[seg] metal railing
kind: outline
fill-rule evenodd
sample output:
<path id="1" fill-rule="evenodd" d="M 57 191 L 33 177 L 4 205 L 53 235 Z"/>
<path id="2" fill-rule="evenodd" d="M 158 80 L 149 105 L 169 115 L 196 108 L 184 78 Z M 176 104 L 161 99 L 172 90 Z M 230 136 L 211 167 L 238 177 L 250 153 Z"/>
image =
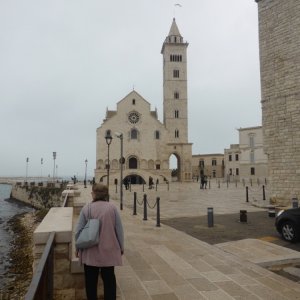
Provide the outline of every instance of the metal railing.
<path id="1" fill-rule="evenodd" d="M 51 232 L 48 239 L 44 250 L 41 258 L 39 262 L 36 270 L 34 274 L 28 290 L 25 296 L 24 300 L 38 300 L 42 299 L 53 300 L 53 281 L 54 251 L 54 244 L 55 232 Z"/>

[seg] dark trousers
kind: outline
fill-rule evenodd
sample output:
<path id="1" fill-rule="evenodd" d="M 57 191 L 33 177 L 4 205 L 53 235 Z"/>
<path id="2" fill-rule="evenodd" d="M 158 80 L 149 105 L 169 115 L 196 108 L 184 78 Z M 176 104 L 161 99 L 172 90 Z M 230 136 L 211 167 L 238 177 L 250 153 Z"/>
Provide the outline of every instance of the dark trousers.
<path id="1" fill-rule="evenodd" d="M 87 299 L 90 300 L 97 300 L 97 287 L 98 281 L 99 271 L 100 269 L 102 280 L 103 280 L 104 290 L 104 300 L 116 300 L 116 280 L 114 271 L 114 267 L 99 267 L 84 265 L 85 279 L 85 283 Z"/>

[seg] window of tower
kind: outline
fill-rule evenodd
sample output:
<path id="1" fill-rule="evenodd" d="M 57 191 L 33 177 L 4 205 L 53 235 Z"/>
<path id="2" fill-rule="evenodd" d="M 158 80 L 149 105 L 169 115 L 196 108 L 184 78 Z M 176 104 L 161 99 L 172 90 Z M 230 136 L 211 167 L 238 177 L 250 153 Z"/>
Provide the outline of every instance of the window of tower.
<path id="1" fill-rule="evenodd" d="M 179 138 L 179 130 L 177 128 L 175 131 L 175 138 Z"/>
<path id="2" fill-rule="evenodd" d="M 254 151 L 251 151 L 250 154 L 250 162 L 253 163 L 255 162 L 255 158 Z"/>
<path id="3" fill-rule="evenodd" d="M 160 139 L 160 133 L 157 129 L 155 132 L 155 139 Z"/>
<path id="4" fill-rule="evenodd" d="M 174 97 L 175 99 L 179 99 L 179 92 L 175 91 L 177 92 L 174 92 Z"/>
<path id="5" fill-rule="evenodd" d="M 173 78 L 179 78 L 179 70 L 173 70 Z"/>
<path id="6" fill-rule="evenodd" d="M 138 131 L 134 128 L 135 129 L 131 129 L 130 135 L 131 139 L 137 139 L 138 137 Z"/>
<path id="7" fill-rule="evenodd" d="M 170 61 L 173 62 L 181 62 L 182 60 L 182 55 L 178 55 L 172 54 L 170 56 Z"/>
<path id="8" fill-rule="evenodd" d="M 175 118 L 179 118 L 179 110 L 175 110 Z"/>

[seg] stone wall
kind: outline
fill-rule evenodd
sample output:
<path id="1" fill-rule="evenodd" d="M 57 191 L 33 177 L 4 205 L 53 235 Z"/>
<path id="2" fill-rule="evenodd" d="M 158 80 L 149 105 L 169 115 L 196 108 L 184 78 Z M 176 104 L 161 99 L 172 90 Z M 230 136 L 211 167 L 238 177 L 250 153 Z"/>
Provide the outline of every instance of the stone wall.
<path id="1" fill-rule="evenodd" d="M 75 248 L 73 243 L 74 239 L 73 233 L 74 211 L 73 207 L 54 207 L 49 210 L 47 215 L 36 229 L 34 233 L 34 246 L 33 250 L 34 258 L 34 263 L 33 270 L 36 270 L 45 248 L 46 244 L 51 232 L 55 232 L 54 255 L 53 281 L 54 289 L 53 291 L 55 300 L 86 300 L 83 267 L 79 265 L 78 258 L 74 258 Z M 99 279 L 98 290 L 99 295 L 103 295 L 103 290 L 102 281 Z"/>
<path id="2" fill-rule="evenodd" d="M 12 188 L 11 194 L 12 198 L 13 198 L 30 205 L 38 209 L 48 208 L 57 206 L 61 206 L 62 200 L 61 196 L 64 188 L 59 186 L 60 187 L 50 187 L 28 186 L 22 185 L 15 183 Z"/>
<path id="3" fill-rule="evenodd" d="M 258 4 L 259 22 L 260 60 L 261 73 L 262 109 L 262 122 L 264 134 L 264 148 L 265 152 L 268 156 L 268 164 L 270 187 L 270 200 L 276 204 L 287 205 L 291 203 L 291 198 L 295 196 L 300 197 L 300 85 L 300 0 L 255 0 Z"/>

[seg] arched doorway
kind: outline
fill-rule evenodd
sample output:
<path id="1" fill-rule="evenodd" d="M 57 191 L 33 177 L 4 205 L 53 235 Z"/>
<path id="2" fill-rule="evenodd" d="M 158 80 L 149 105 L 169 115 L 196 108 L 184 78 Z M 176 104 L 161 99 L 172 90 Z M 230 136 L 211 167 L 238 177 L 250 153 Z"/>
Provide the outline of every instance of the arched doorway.
<path id="1" fill-rule="evenodd" d="M 135 174 L 131 174 L 129 175 L 128 175 L 123 179 L 123 183 L 127 182 L 131 184 L 146 184 L 145 180 L 139 175 Z"/>
<path id="2" fill-rule="evenodd" d="M 171 171 L 172 182 L 173 181 L 181 181 L 180 163 L 180 157 L 175 153 L 174 153 L 170 155 L 169 160 L 169 168 Z"/>

